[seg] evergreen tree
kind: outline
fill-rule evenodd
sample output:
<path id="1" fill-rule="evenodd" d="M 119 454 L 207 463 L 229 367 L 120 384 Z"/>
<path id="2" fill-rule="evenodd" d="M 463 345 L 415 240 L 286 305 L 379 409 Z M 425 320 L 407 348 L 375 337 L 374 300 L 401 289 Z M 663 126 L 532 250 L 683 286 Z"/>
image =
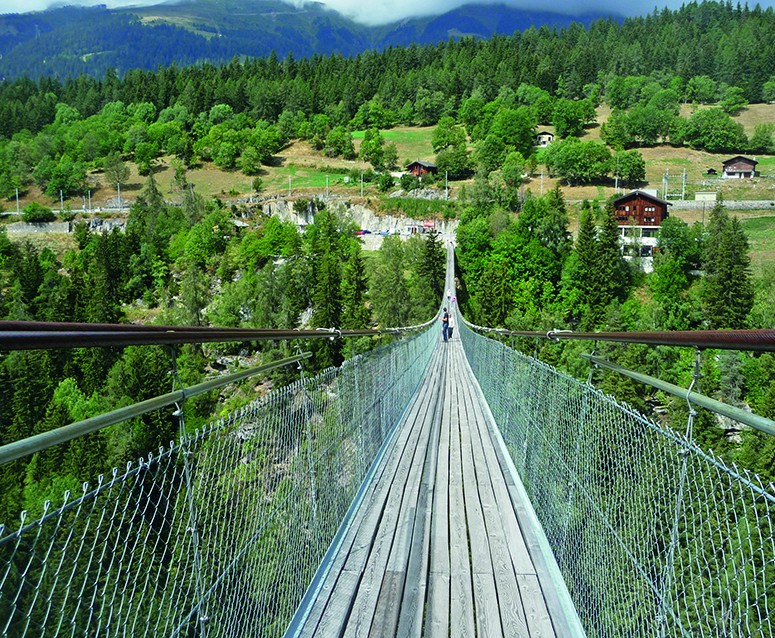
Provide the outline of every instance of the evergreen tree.
<path id="1" fill-rule="evenodd" d="M 574 249 L 566 263 L 563 273 L 561 294 L 566 315 L 572 323 L 577 323 L 590 314 L 593 301 L 595 273 L 597 266 L 597 244 L 593 210 L 591 204 L 585 200 L 583 204 L 579 219 L 579 229 Z"/>
<path id="2" fill-rule="evenodd" d="M 404 326 L 409 324 L 410 296 L 406 280 L 404 276 L 404 246 L 400 238 L 396 236 L 386 236 L 373 261 L 373 269 L 370 275 L 369 295 L 375 315 L 380 326 L 384 328 Z"/>
<path id="3" fill-rule="evenodd" d="M 621 253 L 620 232 L 612 203 L 608 203 L 604 213 L 603 220 L 597 239 L 597 254 L 598 266 L 593 280 L 597 293 L 592 306 L 598 313 L 602 313 L 607 305 L 614 300 L 622 301 L 626 295 L 630 281 L 629 268 Z"/>
<path id="4" fill-rule="evenodd" d="M 424 284 L 428 287 L 432 294 L 436 305 L 440 304 L 444 291 L 444 283 L 446 267 L 446 258 L 444 248 L 435 229 L 431 229 L 425 236 L 422 253 L 422 259 L 418 266 L 418 273 L 422 279 Z"/>
<path id="5" fill-rule="evenodd" d="M 312 296 L 313 307 L 311 323 L 313 327 L 328 328 L 342 328 L 342 269 L 340 265 L 342 242 L 337 226 L 338 221 L 330 211 L 324 209 L 315 216 L 314 230 L 310 234 L 313 257 L 314 286 Z M 320 369 L 340 364 L 342 360 L 342 340 L 316 340 L 313 345 L 316 367 Z"/>
<path id="6" fill-rule="evenodd" d="M 368 281 L 364 261 L 359 250 L 355 249 L 349 255 L 344 265 L 342 277 L 342 329 L 355 329 L 368 328 L 370 321 L 370 312 L 366 305 L 368 290 Z"/>
<path id="7" fill-rule="evenodd" d="M 486 260 L 481 281 L 472 304 L 476 310 L 475 320 L 485 326 L 492 327 L 503 327 L 508 316 L 514 304 L 514 292 L 513 279 L 509 265 L 504 255 L 495 254 Z"/>
<path id="8" fill-rule="evenodd" d="M 180 296 L 181 300 L 180 315 L 180 324 L 185 325 L 199 326 L 205 325 L 203 313 L 209 300 L 209 279 L 201 268 L 194 263 L 187 261 L 181 279 Z"/>
<path id="9" fill-rule="evenodd" d="M 711 329 L 740 329 L 746 326 L 747 318 L 754 301 L 754 291 L 750 269 L 750 258 L 748 254 L 748 241 L 737 217 L 730 218 L 722 202 L 718 202 L 711 213 L 707 229 L 707 236 L 703 256 L 703 266 L 704 276 L 701 287 L 701 298 L 705 320 Z"/>

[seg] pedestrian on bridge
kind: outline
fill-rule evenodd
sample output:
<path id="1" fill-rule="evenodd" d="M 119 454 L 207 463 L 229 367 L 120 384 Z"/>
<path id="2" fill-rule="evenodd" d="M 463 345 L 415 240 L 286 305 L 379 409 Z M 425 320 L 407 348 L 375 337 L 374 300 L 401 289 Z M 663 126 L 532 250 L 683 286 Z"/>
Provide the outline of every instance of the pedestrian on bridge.
<path id="1" fill-rule="evenodd" d="M 448 341 L 448 333 L 450 316 L 446 307 L 444 307 L 442 317 L 441 319 L 442 323 L 442 331 L 443 341 L 446 342 Z"/>
<path id="2" fill-rule="evenodd" d="M 454 320 L 454 312 L 451 308 L 449 313 L 448 328 L 448 339 L 452 339 L 455 318 Z"/>

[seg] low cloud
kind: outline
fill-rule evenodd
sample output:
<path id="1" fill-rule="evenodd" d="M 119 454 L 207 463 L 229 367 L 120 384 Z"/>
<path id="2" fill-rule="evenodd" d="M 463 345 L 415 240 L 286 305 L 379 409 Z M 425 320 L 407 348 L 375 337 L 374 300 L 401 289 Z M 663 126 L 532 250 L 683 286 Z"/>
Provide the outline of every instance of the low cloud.
<path id="1" fill-rule="evenodd" d="M 464 0 L 426 0 L 422 2 L 414 0 L 315 0 L 361 24 L 372 25 L 386 24 L 412 17 L 439 15 L 469 3 Z M 632 0 L 614 5 L 608 0 L 556 0 L 552 3 L 537 5 L 535 0 L 501 0 L 500 4 L 532 11 L 543 11 L 574 15 L 593 14 L 642 15 L 652 12 L 656 6 L 675 9 L 684 4 L 684 0 L 666 0 L 659 2 L 652 0 Z M 39 11 L 55 5 L 49 0 L 1 0 L 0 13 L 11 13 Z M 66 0 L 55 4 L 61 6 L 65 4 L 87 6 L 105 4 L 110 8 L 153 5 L 161 4 L 160 0 Z M 758 4 L 764 8 L 775 6 L 775 0 L 759 0 Z M 302 7 L 309 0 L 282 0 L 290 4 Z M 489 2 L 480 0 L 480 4 L 497 4 Z M 252 0 L 244 0 L 247 5 Z"/>
<path id="2" fill-rule="evenodd" d="M 537 4 L 534 0 L 498 0 L 494 1 L 480 0 L 426 0 L 422 3 L 415 0 L 371 0 L 367 2 L 360 0 L 316 0 L 361 24 L 374 25 L 385 24 L 399 21 L 406 18 L 439 15 L 468 4 L 501 4 L 520 9 L 564 14 L 573 16 L 586 14 L 609 15 L 613 14 L 628 16 L 646 15 L 654 10 L 655 6 L 676 9 L 684 4 L 684 0 L 668 0 L 660 3 L 653 0 L 630 0 L 630 2 L 613 4 L 608 0 L 555 0 L 554 2 Z M 303 6 L 307 0 L 283 0 L 296 6 Z M 764 7 L 775 5 L 775 0 L 764 0 L 760 5 Z"/>

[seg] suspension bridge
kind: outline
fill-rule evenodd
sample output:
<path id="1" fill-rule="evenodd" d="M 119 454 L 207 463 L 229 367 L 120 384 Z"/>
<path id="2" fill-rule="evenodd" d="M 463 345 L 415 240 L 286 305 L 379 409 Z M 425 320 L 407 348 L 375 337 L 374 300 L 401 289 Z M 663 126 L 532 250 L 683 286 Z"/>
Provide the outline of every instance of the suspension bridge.
<path id="1" fill-rule="evenodd" d="M 400 332 L 402 337 L 313 377 L 305 376 L 192 433 L 186 430 L 181 404 L 194 395 L 285 365 L 303 365 L 306 354 L 230 375 L 0 447 L 0 463 L 11 462 L 152 410 L 171 409 L 181 422 L 178 439 L 46 506 L 42 516 L 0 527 L 0 636 L 569 636 L 730 636 L 768 638 L 775 634 L 775 487 L 695 445 L 690 434 L 695 407 L 709 408 L 772 435 L 774 422 L 620 367 L 617 371 L 689 401 L 689 425 L 681 432 L 647 418 L 625 404 L 491 337 L 458 315 L 452 340 L 443 343 L 437 321 Z M 370 331 L 251 331 L 224 329 L 7 324 L 0 333 L 0 349 L 313 338 L 346 338 Z M 548 335 L 553 338 L 582 338 L 759 350 L 775 350 L 775 331 L 748 331 L 739 333 Z M 591 354 L 593 364 L 618 368 Z"/>

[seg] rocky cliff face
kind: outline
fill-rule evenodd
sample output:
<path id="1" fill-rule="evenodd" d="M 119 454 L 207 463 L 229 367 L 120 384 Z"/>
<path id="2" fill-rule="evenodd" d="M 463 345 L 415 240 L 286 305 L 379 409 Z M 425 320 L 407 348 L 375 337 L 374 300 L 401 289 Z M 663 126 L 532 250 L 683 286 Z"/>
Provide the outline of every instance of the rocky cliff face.
<path id="1" fill-rule="evenodd" d="M 323 199 L 330 210 L 349 217 L 361 228 L 369 230 L 373 233 L 403 231 L 410 225 L 415 225 L 423 221 L 400 216 L 386 215 L 378 215 L 372 210 L 359 204 L 354 204 L 346 200 L 336 198 L 330 198 L 327 200 Z M 276 216 L 282 220 L 304 226 L 312 223 L 314 216 L 314 205 L 310 204 L 307 211 L 301 214 L 294 210 L 292 201 L 276 199 L 264 202 L 262 206 L 264 214 Z M 441 232 L 454 232 L 457 227 L 457 220 L 444 221 L 436 220 L 436 229 Z"/>

